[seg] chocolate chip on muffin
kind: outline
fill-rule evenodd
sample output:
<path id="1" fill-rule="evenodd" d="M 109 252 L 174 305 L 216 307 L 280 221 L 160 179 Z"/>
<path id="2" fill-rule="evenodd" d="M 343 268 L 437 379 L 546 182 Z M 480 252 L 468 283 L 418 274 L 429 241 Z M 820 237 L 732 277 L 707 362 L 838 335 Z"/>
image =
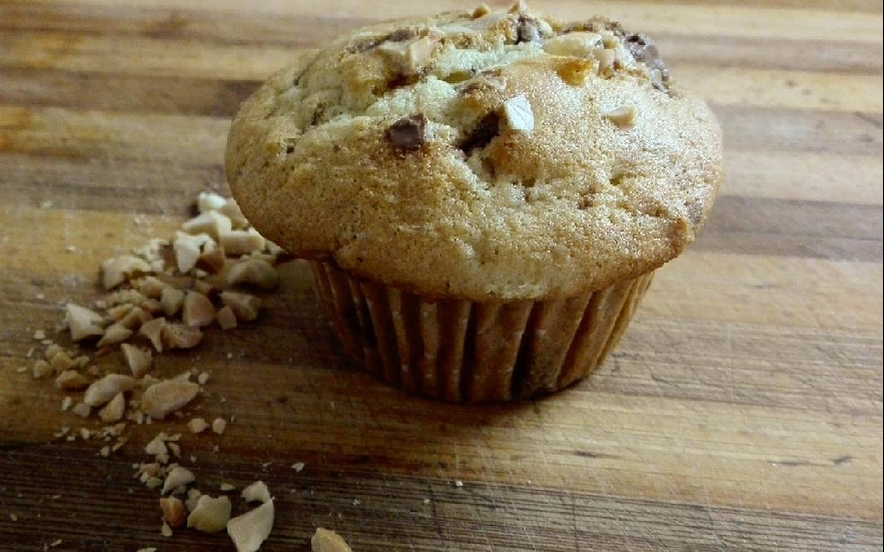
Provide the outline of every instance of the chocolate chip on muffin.
<path id="1" fill-rule="evenodd" d="M 387 136 L 394 146 L 408 151 L 420 149 L 426 142 L 425 136 L 427 119 L 423 114 L 417 114 L 402 118 L 393 123 L 387 130 Z"/>

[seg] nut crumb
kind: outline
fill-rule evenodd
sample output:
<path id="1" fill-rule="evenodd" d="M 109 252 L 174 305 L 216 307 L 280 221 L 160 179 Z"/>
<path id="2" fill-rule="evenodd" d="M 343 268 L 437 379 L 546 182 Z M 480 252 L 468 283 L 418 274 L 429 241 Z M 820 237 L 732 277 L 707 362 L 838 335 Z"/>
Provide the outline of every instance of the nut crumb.
<path id="1" fill-rule="evenodd" d="M 200 391 L 200 385 L 192 382 L 167 380 L 153 385 L 145 390 L 142 396 L 140 408 L 154 419 L 162 419 L 170 413 L 178 410 L 190 402 Z"/>
<path id="2" fill-rule="evenodd" d="M 195 475 L 189 470 L 180 466 L 176 466 L 166 475 L 161 492 L 163 494 L 167 494 L 187 485 L 195 480 Z"/>
<path id="3" fill-rule="evenodd" d="M 165 323 L 161 330 L 161 338 L 164 345 L 171 349 L 185 349 L 194 347 L 199 344 L 203 336 L 198 327 L 175 323 Z"/>
<path id="4" fill-rule="evenodd" d="M 72 341 L 79 341 L 89 337 L 102 335 L 105 332 L 101 326 L 103 319 L 101 315 L 92 310 L 73 303 L 68 303 L 66 307 L 66 323 L 71 335 Z"/>
<path id="5" fill-rule="evenodd" d="M 41 359 L 37 359 L 34 364 L 32 369 L 33 377 L 36 379 L 41 379 L 49 376 L 54 373 L 55 369 L 50 363 L 45 361 Z"/>
<path id="6" fill-rule="evenodd" d="M 197 202 L 198 212 L 203 213 L 209 211 L 218 211 L 225 205 L 226 199 L 222 196 L 214 192 L 208 191 L 201 191 L 198 195 Z"/>
<path id="7" fill-rule="evenodd" d="M 234 198 L 227 198 L 223 205 L 220 207 L 219 211 L 230 219 L 234 229 L 244 229 L 249 226 L 249 222 L 243 214 L 238 204 Z"/>
<path id="8" fill-rule="evenodd" d="M 330 530 L 318 527 L 311 539 L 311 548 L 312 552 L 353 552 L 347 543 L 338 534 Z"/>
<path id="9" fill-rule="evenodd" d="M 182 230 L 187 233 L 194 235 L 205 234 L 211 237 L 213 240 L 218 241 L 221 234 L 232 230 L 232 222 L 227 216 L 216 210 L 209 210 L 182 224 Z"/>
<path id="10" fill-rule="evenodd" d="M 56 372 L 60 372 L 78 367 L 77 361 L 70 356 L 66 351 L 57 351 L 55 354 L 48 358 L 49 363 Z"/>
<path id="11" fill-rule="evenodd" d="M 173 316 L 177 314 L 183 303 L 186 294 L 181 290 L 170 287 L 166 287 L 162 292 L 160 300 L 163 311 L 166 316 Z"/>
<path id="12" fill-rule="evenodd" d="M 121 392 L 113 397 L 98 413 L 100 419 L 106 423 L 117 422 L 123 418 L 125 411 L 125 401 L 123 393 Z"/>
<path id="13" fill-rule="evenodd" d="M 106 329 L 104 334 L 97 343 L 96 347 L 100 348 L 121 343 L 129 338 L 133 334 L 132 330 L 120 324 L 113 324 Z"/>
<path id="14" fill-rule="evenodd" d="M 163 513 L 164 520 L 172 527 L 178 527 L 184 524 L 187 519 L 187 512 L 183 501 L 176 497 L 164 497 L 159 499 L 160 507 Z"/>
<path id="15" fill-rule="evenodd" d="M 232 309 L 228 306 L 224 306 L 216 312 L 216 319 L 219 325 L 224 330 L 234 329 L 237 325 L 236 317 Z"/>
<path id="16" fill-rule="evenodd" d="M 193 418 L 186 424 L 191 433 L 197 434 L 202 432 L 209 428 L 209 424 L 202 418 Z"/>
<path id="17" fill-rule="evenodd" d="M 141 327 L 144 323 L 148 322 L 153 318 L 151 313 L 136 305 L 120 305 L 120 307 L 131 307 L 126 310 L 125 314 L 118 319 L 117 323 L 118 325 L 131 330 L 135 330 Z M 148 306 L 146 302 L 144 306 Z"/>
<path id="18" fill-rule="evenodd" d="M 241 497 L 248 502 L 260 502 L 264 503 L 269 502 L 272 498 L 266 484 L 261 481 L 257 481 L 250 485 L 243 490 L 241 494 Z"/>
<path id="19" fill-rule="evenodd" d="M 187 499 L 185 500 L 185 504 L 189 512 L 191 512 L 196 509 L 199 500 L 202 495 L 202 493 L 197 489 L 192 488 L 187 490 Z"/>
<path id="20" fill-rule="evenodd" d="M 186 326 L 195 327 L 202 327 L 211 324 L 215 316 L 215 309 L 208 297 L 196 291 L 188 291 L 184 298 L 182 310 L 182 320 Z"/>
<path id="21" fill-rule="evenodd" d="M 130 376 L 119 374 L 108 374 L 108 375 L 92 383 L 87 389 L 84 395 L 83 402 L 90 406 L 99 406 L 103 405 L 115 397 L 118 393 L 122 393 L 131 390 L 135 384 L 135 380 Z"/>
<path id="22" fill-rule="evenodd" d="M 222 271 L 226 265 L 227 259 L 224 250 L 218 246 L 204 250 L 197 259 L 197 268 L 212 273 L 218 273 Z"/>
<path id="23" fill-rule="evenodd" d="M 180 458 L 181 454 L 181 450 L 179 445 L 177 443 L 173 442 L 168 442 L 166 444 L 169 450 L 175 457 Z"/>
<path id="24" fill-rule="evenodd" d="M 223 434 L 226 429 L 228 422 L 222 418 L 219 417 L 212 421 L 212 428 L 213 432 L 219 435 Z"/>
<path id="25" fill-rule="evenodd" d="M 152 364 L 152 355 L 150 349 L 142 349 L 134 345 L 123 343 L 121 348 L 128 366 L 134 378 L 140 378 L 150 371 Z"/>
<path id="26" fill-rule="evenodd" d="M 89 386 L 89 381 L 81 374 L 75 370 L 67 370 L 56 376 L 55 385 L 60 389 L 69 391 L 83 389 Z"/>
<path id="27" fill-rule="evenodd" d="M 230 499 L 226 496 L 221 496 L 217 498 L 213 498 L 207 495 L 201 495 L 198 500 L 195 507 L 188 517 L 187 522 L 187 527 L 196 529 L 203 532 L 212 533 L 224 530 L 230 519 L 232 509 Z"/>
<path id="28" fill-rule="evenodd" d="M 146 445 L 144 451 L 148 454 L 154 456 L 164 455 L 168 453 L 168 449 L 165 442 L 166 437 L 165 433 L 160 433 Z"/>
<path id="29" fill-rule="evenodd" d="M 143 324 L 138 333 L 148 338 L 157 352 L 162 352 L 164 348 L 162 336 L 163 329 L 166 324 L 166 320 L 163 316 L 149 321 Z"/>
<path id="30" fill-rule="evenodd" d="M 91 413 L 92 415 L 92 407 L 85 403 L 81 402 L 76 404 L 71 408 L 71 412 L 82 418 L 88 418 Z"/>
<path id="31" fill-rule="evenodd" d="M 182 274 L 186 274 L 194 268 L 204 248 L 208 249 L 207 244 L 214 244 L 214 240 L 207 234 L 203 233 L 193 235 L 180 231 L 176 231 L 173 243 L 173 248 L 175 255 L 177 267 Z"/>
<path id="32" fill-rule="evenodd" d="M 221 293 L 221 299 L 225 306 L 231 309 L 238 320 L 251 321 L 257 318 L 258 313 L 261 303 L 260 299 L 252 295 L 235 292 L 226 291 Z"/>
<path id="33" fill-rule="evenodd" d="M 115 288 L 131 277 L 136 274 L 143 274 L 153 272 L 150 264 L 138 257 L 130 255 L 123 255 L 123 256 L 112 258 L 105 261 L 101 265 L 103 284 L 106 290 L 110 290 Z"/>
<path id="34" fill-rule="evenodd" d="M 278 272 L 265 260 L 260 258 L 250 258 L 245 260 L 235 263 L 230 269 L 227 275 L 227 281 L 228 285 L 253 285 L 268 290 L 277 287 L 279 280 Z"/>
<path id="35" fill-rule="evenodd" d="M 237 552 L 256 552 L 260 549 L 261 545 L 268 537 L 272 529 L 274 518 L 274 502 L 269 500 L 260 506 L 244 514 L 229 520 L 227 524 L 227 531 L 234 543 Z"/>
<path id="36" fill-rule="evenodd" d="M 136 289 L 145 296 L 151 299 L 160 299 L 162 292 L 167 286 L 162 280 L 154 276 L 146 276 L 139 279 L 134 283 Z"/>
<path id="37" fill-rule="evenodd" d="M 260 251 L 265 247 L 266 241 L 256 230 L 250 228 L 246 230 L 232 230 L 221 233 L 219 241 L 226 255 L 231 256 L 247 255 L 256 250 Z"/>
<path id="38" fill-rule="evenodd" d="M 305 467 L 305 463 L 300 461 L 291 465 L 291 469 L 295 471 L 296 473 L 300 473 Z"/>

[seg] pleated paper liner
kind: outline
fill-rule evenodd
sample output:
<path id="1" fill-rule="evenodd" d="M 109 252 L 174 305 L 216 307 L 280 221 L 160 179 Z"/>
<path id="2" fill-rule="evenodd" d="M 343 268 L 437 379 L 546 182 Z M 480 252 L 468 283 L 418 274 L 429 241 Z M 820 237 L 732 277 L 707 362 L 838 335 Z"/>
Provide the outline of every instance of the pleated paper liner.
<path id="1" fill-rule="evenodd" d="M 347 353 L 373 375 L 412 394 L 454 402 L 487 402 L 523 399 L 560 390 L 589 375 L 616 345 L 652 280 L 653 272 L 604 289 L 567 298 L 535 301 L 477 302 L 455 299 L 426 299 L 382 284 L 353 278 L 330 262 L 310 261 L 316 290 L 324 309 Z"/>

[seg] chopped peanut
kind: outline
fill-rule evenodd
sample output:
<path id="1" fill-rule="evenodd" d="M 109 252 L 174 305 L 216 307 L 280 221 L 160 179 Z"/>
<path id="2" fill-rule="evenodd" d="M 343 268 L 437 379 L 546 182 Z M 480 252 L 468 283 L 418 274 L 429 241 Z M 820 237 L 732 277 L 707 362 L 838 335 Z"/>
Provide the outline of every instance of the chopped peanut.
<path id="1" fill-rule="evenodd" d="M 195 508 L 188 517 L 187 522 L 187 526 L 204 532 L 211 533 L 217 532 L 222 530 L 226 527 L 231 514 L 232 507 L 229 499 L 225 496 L 221 496 L 217 498 L 213 498 L 207 495 L 201 495 L 198 500 Z"/>
<path id="2" fill-rule="evenodd" d="M 158 383 L 146 389 L 142 395 L 140 408 L 154 419 L 162 419 L 170 413 L 178 410 L 190 402 L 200 392 L 200 386 L 196 383 L 180 381 L 173 381 L 169 380 Z"/>

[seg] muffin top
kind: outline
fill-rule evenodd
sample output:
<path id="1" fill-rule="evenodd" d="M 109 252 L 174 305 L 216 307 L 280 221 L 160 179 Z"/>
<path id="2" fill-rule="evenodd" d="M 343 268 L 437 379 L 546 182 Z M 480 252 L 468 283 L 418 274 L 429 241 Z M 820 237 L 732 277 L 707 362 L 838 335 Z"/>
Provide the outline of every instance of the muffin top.
<path id="1" fill-rule="evenodd" d="M 562 297 L 602 288 L 657 268 L 680 253 L 705 223 L 721 177 L 721 133 L 712 113 L 703 102 L 682 92 L 673 82 L 651 39 L 601 17 L 569 24 L 533 12 L 520 3 L 505 13 L 484 8 L 362 28 L 335 40 L 323 49 L 302 53 L 293 64 L 274 75 L 243 104 L 230 129 L 225 162 L 230 188 L 248 219 L 264 235 L 297 257 L 331 260 L 357 276 L 425 295 L 485 301 Z"/>

